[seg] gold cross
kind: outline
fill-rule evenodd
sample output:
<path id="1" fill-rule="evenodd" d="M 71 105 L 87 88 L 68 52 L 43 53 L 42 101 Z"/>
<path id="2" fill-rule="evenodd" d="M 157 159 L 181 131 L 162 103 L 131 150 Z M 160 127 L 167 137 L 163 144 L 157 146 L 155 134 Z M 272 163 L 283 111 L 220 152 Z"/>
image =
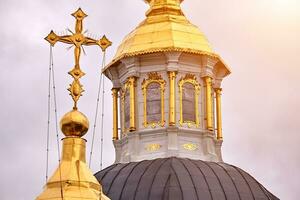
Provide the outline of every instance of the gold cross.
<path id="1" fill-rule="evenodd" d="M 68 73 L 75 79 L 70 86 L 69 90 L 71 95 L 74 102 L 73 110 L 77 110 L 77 102 L 82 95 L 82 92 L 84 92 L 83 87 L 80 83 L 79 79 L 86 74 L 80 69 L 80 63 L 79 63 L 81 52 L 82 46 L 84 45 L 86 46 L 97 45 L 101 48 L 103 52 L 110 46 L 111 46 L 112 42 L 107 39 L 105 34 L 101 39 L 97 40 L 87 37 L 82 33 L 83 29 L 83 19 L 88 16 L 83 12 L 81 8 L 80 8 L 71 15 L 76 18 L 75 33 L 74 33 L 69 30 L 73 35 L 69 35 L 59 36 L 52 31 L 48 35 L 45 39 L 53 46 L 54 46 L 56 42 L 60 42 L 73 45 L 75 46 L 74 52 L 75 58 L 75 65 L 73 69 Z"/>

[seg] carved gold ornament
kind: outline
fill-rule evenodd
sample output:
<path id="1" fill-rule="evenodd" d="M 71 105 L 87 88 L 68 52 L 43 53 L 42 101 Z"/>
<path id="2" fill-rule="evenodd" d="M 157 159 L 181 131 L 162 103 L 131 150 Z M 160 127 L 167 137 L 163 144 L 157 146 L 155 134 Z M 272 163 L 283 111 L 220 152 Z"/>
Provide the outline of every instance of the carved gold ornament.
<path id="1" fill-rule="evenodd" d="M 194 151 L 198 149 L 198 145 L 191 143 L 187 143 L 182 145 L 184 149 L 188 150 L 189 151 Z"/>
<path id="2" fill-rule="evenodd" d="M 145 149 L 150 152 L 154 152 L 159 150 L 161 147 L 161 145 L 159 144 L 149 144 L 147 145 L 146 145 Z"/>
<path id="3" fill-rule="evenodd" d="M 200 85 L 196 78 L 197 77 L 193 74 L 186 74 L 185 77 L 181 78 L 178 84 L 179 88 L 180 102 L 180 118 L 179 123 L 182 127 L 185 124 L 187 124 L 189 128 L 190 127 L 193 125 L 195 125 L 197 127 L 199 127 L 200 123 L 199 116 L 199 108 L 198 104 L 200 91 Z M 194 87 L 195 105 L 195 121 L 185 121 L 183 118 L 183 85 L 187 83 L 189 83 L 193 85 Z"/>
<path id="4" fill-rule="evenodd" d="M 148 79 L 144 79 L 142 83 L 142 90 L 144 98 L 144 123 L 143 123 L 145 128 L 150 126 L 153 128 L 155 128 L 157 126 L 161 126 L 161 127 L 165 126 L 164 111 L 164 94 L 166 82 L 157 72 L 150 72 L 148 75 Z M 152 83 L 156 83 L 160 85 L 160 90 L 161 108 L 161 120 L 156 122 L 149 122 L 147 119 L 147 90 L 148 86 Z"/>

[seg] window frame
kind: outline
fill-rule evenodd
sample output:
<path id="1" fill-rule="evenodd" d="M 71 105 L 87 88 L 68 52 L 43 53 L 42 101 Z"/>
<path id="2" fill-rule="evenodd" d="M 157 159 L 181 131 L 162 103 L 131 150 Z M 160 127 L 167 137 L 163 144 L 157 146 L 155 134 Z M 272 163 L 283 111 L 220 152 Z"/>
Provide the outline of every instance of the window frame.
<path id="1" fill-rule="evenodd" d="M 121 108 L 122 116 L 121 114 L 122 120 L 122 137 L 126 136 L 126 133 L 129 132 L 130 126 L 130 124 L 128 128 L 125 127 L 125 98 L 127 90 L 129 93 L 129 105 L 130 103 L 130 87 L 132 83 L 128 79 L 122 88 L 121 91 L 120 98 L 121 96 Z M 129 106 L 130 108 L 130 105 Z"/>
<path id="2" fill-rule="evenodd" d="M 180 100 L 180 118 L 179 122 L 180 126 L 187 124 L 189 128 L 193 125 L 197 127 L 197 129 L 200 125 L 199 112 L 199 99 L 200 89 L 201 87 L 195 75 L 193 74 L 186 74 L 184 78 L 183 76 L 179 81 L 178 83 Z M 192 84 L 194 87 L 195 105 L 195 121 L 184 120 L 183 117 L 183 85 L 187 83 Z"/>
<path id="3" fill-rule="evenodd" d="M 143 98 L 144 99 L 143 104 L 144 120 L 143 124 L 145 128 L 148 128 L 150 125 L 153 129 L 154 128 L 158 126 L 163 127 L 165 126 L 164 107 L 164 97 L 166 81 L 161 77 L 161 75 L 156 72 L 151 72 L 149 73 L 148 74 L 148 78 L 143 80 L 142 84 L 142 88 Z M 160 85 L 160 89 L 161 107 L 161 120 L 156 122 L 149 122 L 147 119 L 147 89 L 150 84 L 153 84 L 151 83 L 156 83 Z"/>

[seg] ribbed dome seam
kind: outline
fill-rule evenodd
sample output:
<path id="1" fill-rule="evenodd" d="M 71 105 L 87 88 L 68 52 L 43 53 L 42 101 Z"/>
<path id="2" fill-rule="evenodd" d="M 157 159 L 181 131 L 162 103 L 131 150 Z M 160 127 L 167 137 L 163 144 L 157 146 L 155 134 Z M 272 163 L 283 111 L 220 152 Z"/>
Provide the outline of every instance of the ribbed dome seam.
<path id="1" fill-rule="evenodd" d="M 214 170 L 209 164 L 205 162 L 200 160 L 200 162 L 201 162 L 210 168 L 213 173 L 218 181 L 219 184 L 222 190 L 226 200 L 228 199 L 226 193 L 222 184 L 219 178 Z"/>
<path id="2" fill-rule="evenodd" d="M 206 177 L 205 176 L 205 175 L 198 165 L 197 164 L 193 162 L 194 161 L 190 159 L 186 159 L 189 160 L 194 166 L 195 164 L 195 167 L 199 170 L 203 177 L 208 188 L 211 199 L 212 200 L 213 200 L 213 198 L 212 194 L 211 189 L 208 182 Z"/>
<path id="3" fill-rule="evenodd" d="M 148 199 L 149 200 L 151 195 L 151 191 L 153 186 L 154 181 L 158 173 L 158 172 L 161 168 L 168 160 L 165 160 L 164 162 L 160 164 L 160 165 L 156 171 L 156 172 L 152 180 L 151 185 L 148 192 L 149 192 Z"/>
<path id="4" fill-rule="evenodd" d="M 217 165 L 223 169 L 223 170 L 228 176 L 232 182 L 237 193 L 240 200 L 241 200 L 241 197 L 236 185 L 233 179 L 229 174 L 227 170 L 225 170 L 225 168 L 221 165 L 218 163 L 215 164 Z"/>
<path id="5" fill-rule="evenodd" d="M 198 192 L 196 188 L 196 185 L 190 172 L 184 163 L 184 161 L 183 163 L 180 159 L 179 161 L 184 167 L 189 175 L 191 180 L 193 184 L 194 189 L 198 200 L 199 200 L 199 197 Z"/>
<path id="6" fill-rule="evenodd" d="M 125 165 L 121 167 L 121 168 L 117 173 L 112 180 L 112 181 L 107 192 L 107 194 L 109 194 L 111 187 L 113 184 L 116 178 L 124 168 L 130 164 L 131 163 L 126 163 Z"/>
<path id="7" fill-rule="evenodd" d="M 125 187 L 129 177 L 130 177 L 135 168 L 141 164 L 143 162 L 140 162 L 138 163 L 132 168 L 130 172 L 127 176 L 124 184 L 123 185 L 120 195 L 119 199 L 121 199 L 123 192 L 123 191 Z"/>

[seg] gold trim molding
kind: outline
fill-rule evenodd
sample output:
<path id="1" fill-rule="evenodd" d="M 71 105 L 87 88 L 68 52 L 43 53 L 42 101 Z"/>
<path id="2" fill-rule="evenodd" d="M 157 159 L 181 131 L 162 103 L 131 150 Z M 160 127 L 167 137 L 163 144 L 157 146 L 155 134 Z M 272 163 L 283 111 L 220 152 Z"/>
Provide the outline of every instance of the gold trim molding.
<path id="1" fill-rule="evenodd" d="M 200 86 L 199 82 L 197 80 L 196 76 L 193 74 L 186 74 L 185 77 L 181 78 L 178 84 L 179 88 L 180 102 L 180 118 L 179 122 L 180 126 L 184 126 L 182 125 L 187 124 L 189 128 L 190 127 L 193 125 L 195 125 L 197 127 L 199 127 L 200 123 L 199 116 L 199 108 L 198 101 L 199 103 Z M 195 121 L 185 121 L 183 118 L 183 86 L 185 83 L 189 83 L 193 85 L 194 87 L 195 105 Z"/>
<path id="2" fill-rule="evenodd" d="M 144 79 L 142 83 L 142 90 L 144 98 L 144 107 L 143 105 L 144 113 L 144 120 L 143 124 L 145 128 L 149 127 L 151 124 L 152 128 L 155 128 L 157 126 L 165 127 L 164 110 L 164 95 L 166 82 L 161 76 L 161 75 L 156 72 L 150 72 L 148 75 L 148 79 Z M 161 120 L 157 122 L 149 122 L 147 119 L 147 90 L 148 86 L 152 83 L 157 83 L 160 85 L 160 89 L 161 107 Z"/>

